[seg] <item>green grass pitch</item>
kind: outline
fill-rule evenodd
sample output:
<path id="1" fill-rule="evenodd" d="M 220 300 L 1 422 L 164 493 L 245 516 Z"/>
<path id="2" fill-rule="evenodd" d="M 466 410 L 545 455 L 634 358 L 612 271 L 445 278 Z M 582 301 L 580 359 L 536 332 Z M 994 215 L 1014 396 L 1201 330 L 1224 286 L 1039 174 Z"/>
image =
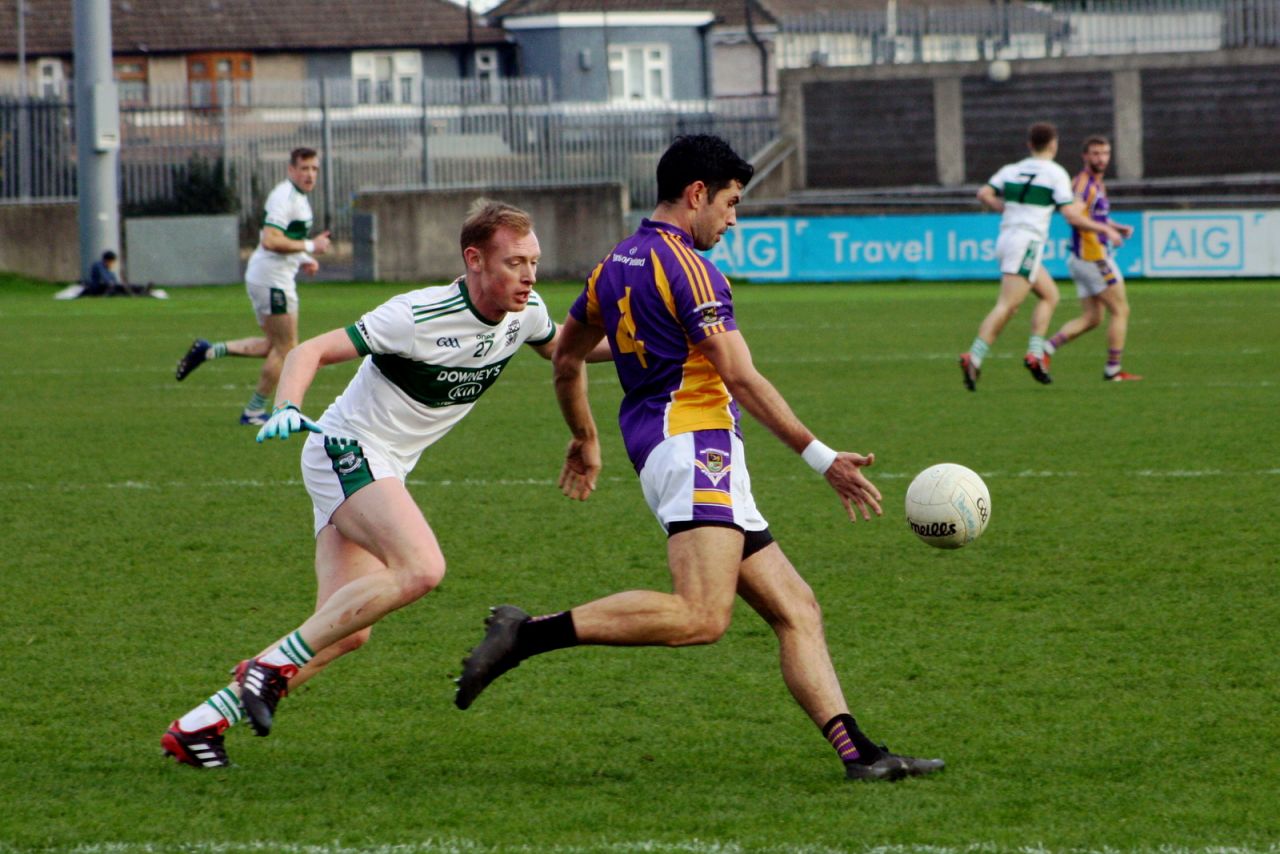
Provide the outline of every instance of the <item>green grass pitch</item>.
<path id="1" fill-rule="evenodd" d="M 574 649 L 533 660 L 501 679 L 465 714 L 452 707 L 452 681 L 489 605 L 511 601 L 537 613 L 560 609 L 619 589 L 668 586 L 662 542 L 615 434 L 616 384 L 609 366 L 592 366 L 593 401 L 605 435 L 606 472 L 586 505 L 562 499 L 554 485 L 566 440 L 544 360 L 525 352 L 457 430 L 425 454 L 409 483 L 451 562 L 441 589 L 376 626 L 371 643 L 285 701 L 270 739 L 237 727 L 227 738 L 235 769 L 202 773 L 160 760 L 158 740 L 166 725 L 225 681 L 226 668 L 305 619 L 314 596 L 310 506 L 297 474 L 298 441 L 261 446 L 235 421 L 260 367 L 256 360 L 222 359 L 175 383 L 173 364 L 196 335 L 225 340 L 255 332 L 241 288 L 173 289 L 171 300 L 53 300 L 53 286 L 0 278 L 0 395 L 6 462 L 0 469 L 0 649 L 0 852 L 562 852 L 718 852 L 1280 851 L 1280 427 L 1280 282 L 1134 282 L 1127 369 L 1147 376 L 1141 384 L 1102 384 L 1105 338 L 1100 329 L 1058 352 L 1052 386 L 1035 385 L 1022 366 L 1026 306 L 989 357 L 976 395 L 964 391 L 955 362 L 995 297 L 995 285 L 739 286 L 737 311 L 758 365 L 827 444 L 878 455 L 872 474 L 884 494 L 884 518 L 851 526 L 827 485 L 753 421 L 745 425 L 757 498 L 776 536 L 823 602 L 831 648 L 858 721 L 896 750 L 947 758 L 944 775 L 892 785 L 847 784 L 832 751 L 785 692 L 770 632 L 744 605 L 722 643 L 694 649 Z M 962 462 L 985 477 L 994 513 L 983 539 L 955 553 L 917 542 L 903 521 L 903 495 L 913 473 L 937 461 Z M 303 336 L 345 325 L 405 286 L 313 285 L 302 287 Z M 354 364 L 324 370 L 304 407 L 316 415 L 352 375 Z M 562 283 L 539 289 L 561 317 L 578 289 Z M 1078 310 L 1066 289 L 1054 328 Z"/>

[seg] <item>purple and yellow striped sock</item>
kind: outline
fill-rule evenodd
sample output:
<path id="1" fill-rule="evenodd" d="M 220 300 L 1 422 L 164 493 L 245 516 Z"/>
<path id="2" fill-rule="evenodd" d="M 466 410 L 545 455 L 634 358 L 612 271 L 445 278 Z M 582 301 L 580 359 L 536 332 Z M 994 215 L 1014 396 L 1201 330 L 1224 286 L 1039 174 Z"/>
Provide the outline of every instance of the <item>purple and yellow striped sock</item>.
<path id="1" fill-rule="evenodd" d="M 823 733 L 844 763 L 857 762 L 865 764 L 873 763 L 881 757 L 882 751 L 861 731 L 852 715 L 845 713 L 833 717 L 822 729 Z"/>
<path id="2" fill-rule="evenodd" d="M 1123 349 L 1108 349 L 1108 359 L 1104 370 L 1107 376 L 1113 376 L 1119 373 L 1121 369 L 1121 358 L 1123 353 Z"/>

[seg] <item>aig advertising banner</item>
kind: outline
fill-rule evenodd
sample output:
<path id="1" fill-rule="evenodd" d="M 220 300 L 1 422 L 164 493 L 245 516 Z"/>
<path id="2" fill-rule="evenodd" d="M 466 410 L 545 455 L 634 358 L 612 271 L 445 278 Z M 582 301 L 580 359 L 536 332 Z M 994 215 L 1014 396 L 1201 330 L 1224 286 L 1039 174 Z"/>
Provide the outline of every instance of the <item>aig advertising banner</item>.
<path id="1" fill-rule="evenodd" d="M 994 250 L 1000 221 L 997 214 L 953 214 L 812 218 L 742 219 L 708 255 L 732 280 L 767 281 L 979 280 L 997 278 Z M 1280 276 L 1280 211 L 1130 212 L 1115 212 L 1114 220 L 1135 227 L 1135 235 L 1117 252 L 1116 259 L 1127 278 L 1154 277 Z M 1065 221 L 1055 213 L 1044 263 L 1055 278 L 1067 280 L 1066 258 L 1070 250 L 1070 230 Z"/>

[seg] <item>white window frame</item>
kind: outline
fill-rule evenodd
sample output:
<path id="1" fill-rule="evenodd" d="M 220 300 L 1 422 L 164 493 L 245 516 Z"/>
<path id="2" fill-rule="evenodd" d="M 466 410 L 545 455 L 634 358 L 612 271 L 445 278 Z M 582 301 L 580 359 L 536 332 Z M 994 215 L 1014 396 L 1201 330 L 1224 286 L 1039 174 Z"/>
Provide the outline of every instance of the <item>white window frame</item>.
<path id="1" fill-rule="evenodd" d="M 37 60 L 37 81 L 36 90 L 39 97 L 62 99 L 65 95 L 65 75 L 63 62 L 60 58 L 45 57 Z"/>
<path id="2" fill-rule="evenodd" d="M 496 48 L 481 48 L 474 51 L 474 75 L 477 80 L 493 83 L 497 81 L 500 76 L 500 70 L 498 52 Z"/>
<path id="3" fill-rule="evenodd" d="M 357 106 L 380 106 L 416 103 L 420 98 L 422 75 L 422 55 L 416 51 L 354 51 L 351 56 L 353 97 Z M 388 77 L 380 77 L 378 71 L 379 62 L 391 70 Z M 386 87 L 382 90 L 386 97 L 380 97 L 379 85 Z"/>
<path id="4" fill-rule="evenodd" d="M 668 44 L 654 43 L 616 43 L 608 46 L 608 73 L 610 102 L 622 104 L 648 104 L 671 99 L 671 73 L 670 48 Z M 641 79 L 637 87 L 632 69 L 632 55 L 638 52 L 641 56 Z M 655 71 L 660 72 L 661 80 L 657 92 L 651 84 L 651 74 Z M 621 91 L 615 91 L 613 83 L 615 74 L 621 74 Z M 637 89 L 642 93 L 638 98 L 634 94 Z"/>

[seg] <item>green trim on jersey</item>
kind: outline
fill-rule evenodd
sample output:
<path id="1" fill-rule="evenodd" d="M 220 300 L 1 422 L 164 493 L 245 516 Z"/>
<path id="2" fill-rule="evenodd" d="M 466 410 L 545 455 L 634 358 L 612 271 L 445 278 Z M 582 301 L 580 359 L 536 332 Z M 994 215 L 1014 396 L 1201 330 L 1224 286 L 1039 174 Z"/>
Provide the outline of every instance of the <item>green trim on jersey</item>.
<path id="1" fill-rule="evenodd" d="M 489 326 L 495 327 L 502 323 L 503 318 L 496 321 L 492 321 L 480 314 L 472 302 L 465 278 L 458 281 L 459 290 L 466 304 L 466 306 L 479 321 Z"/>
<path id="2" fill-rule="evenodd" d="M 275 223 L 269 222 L 264 220 L 262 228 L 270 227 L 282 231 L 286 237 L 296 240 L 305 240 L 312 224 L 308 221 L 295 220 L 290 222 L 287 227 L 282 227 Z"/>
<path id="3" fill-rule="evenodd" d="M 464 298 L 459 294 L 434 303 L 411 306 L 415 324 L 436 319 L 465 310 L 466 306 Z"/>
<path id="4" fill-rule="evenodd" d="M 417 402 L 433 408 L 473 403 L 496 381 L 512 357 L 479 367 L 437 366 L 391 354 L 372 354 L 373 362 L 385 378 Z"/>
<path id="5" fill-rule="evenodd" d="M 557 328 L 553 322 L 552 330 L 549 335 L 540 340 L 526 339 L 525 343 L 532 345 L 540 345 L 551 342 L 555 337 Z"/>
<path id="6" fill-rule="evenodd" d="M 353 324 L 345 328 L 346 333 L 360 356 L 367 356 L 371 354 L 371 350 L 369 349 L 368 345 L 359 331 L 357 325 Z"/>
<path id="7" fill-rule="evenodd" d="M 1026 183 L 1006 183 L 1003 190 L 1003 197 L 1005 202 L 1038 206 L 1056 206 L 1053 196 L 1053 188 L 1041 186 L 1028 182 Z"/>

